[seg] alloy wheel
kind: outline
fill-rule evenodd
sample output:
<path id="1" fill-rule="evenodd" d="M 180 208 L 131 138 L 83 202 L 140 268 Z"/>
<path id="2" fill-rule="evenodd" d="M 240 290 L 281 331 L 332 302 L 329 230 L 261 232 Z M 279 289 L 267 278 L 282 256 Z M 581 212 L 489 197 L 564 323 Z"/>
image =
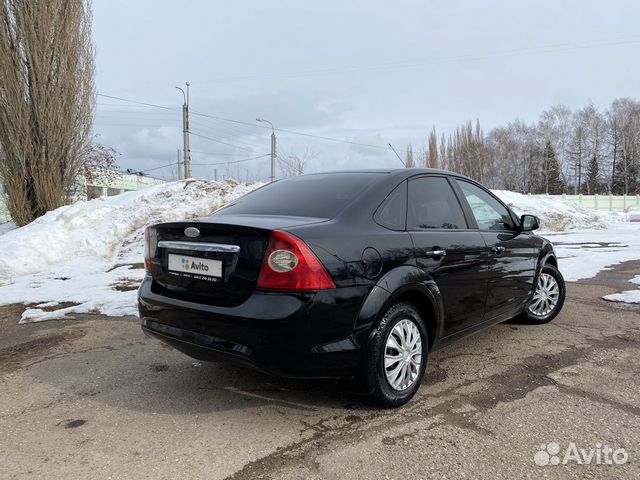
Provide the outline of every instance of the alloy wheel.
<path id="1" fill-rule="evenodd" d="M 535 292 L 528 306 L 528 309 L 530 313 L 537 317 L 544 317 L 552 313 L 557 306 L 560 295 L 560 288 L 555 278 L 551 275 L 547 273 L 541 273 L 539 277 Z"/>
<path id="2" fill-rule="evenodd" d="M 405 390 L 414 384 L 419 375 L 422 359 L 422 339 L 417 326 L 411 319 L 403 319 L 394 326 L 389 334 L 385 345 L 384 368 L 387 381 L 392 388 L 399 391 Z"/>

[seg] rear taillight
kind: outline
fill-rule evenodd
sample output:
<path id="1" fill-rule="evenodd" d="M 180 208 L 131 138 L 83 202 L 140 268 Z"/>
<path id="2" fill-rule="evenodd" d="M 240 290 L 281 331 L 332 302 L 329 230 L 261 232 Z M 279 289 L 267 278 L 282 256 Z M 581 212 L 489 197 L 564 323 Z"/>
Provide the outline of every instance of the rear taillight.
<path id="1" fill-rule="evenodd" d="M 150 227 L 146 227 L 144 235 L 145 247 L 145 257 L 144 259 L 145 271 L 151 274 L 153 269 L 152 258 L 152 241 L 151 237 L 152 235 Z"/>
<path id="2" fill-rule="evenodd" d="M 335 284 L 324 267 L 315 255 L 303 241 L 293 235 L 279 231 L 273 231 L 271 235 L 257 282 L 257 288 L 264 290 L 309 291 L 331 289 L 335 288 Z"/>

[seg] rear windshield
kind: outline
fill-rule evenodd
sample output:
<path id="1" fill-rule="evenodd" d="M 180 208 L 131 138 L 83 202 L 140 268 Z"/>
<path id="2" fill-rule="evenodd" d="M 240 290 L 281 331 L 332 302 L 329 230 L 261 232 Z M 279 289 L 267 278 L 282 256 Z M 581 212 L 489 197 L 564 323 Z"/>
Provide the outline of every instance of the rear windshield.
<path id="1" fill-rule="evenodd" d="M 326 218 L 333 218 L 348 204 L 366 188 L 381 176 L 375 173 L 333 173 L 331 174 L 317 174 L 288 178 L 265 186 L 251 193 L 217 212 L 216 215 L 234 215 L 241 214 L 274 215 Z"/>

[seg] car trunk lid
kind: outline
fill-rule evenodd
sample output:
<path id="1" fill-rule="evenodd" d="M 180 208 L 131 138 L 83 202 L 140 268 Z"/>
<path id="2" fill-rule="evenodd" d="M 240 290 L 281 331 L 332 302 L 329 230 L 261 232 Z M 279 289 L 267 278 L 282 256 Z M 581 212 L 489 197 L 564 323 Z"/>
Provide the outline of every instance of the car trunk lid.
<path id="1" fill-rule="evenodd" d="M 246 215 L 234 216 L 216 215 L 204 221 L 191 221 L 160 224 L 153 227 L 155 250 L 152 255 L 153 292 L 170 297 L 204 304 L 228 307 L 237 306 L 249 298 L 254 291 L 266 249 L 273 230 L 325 221 L 324 219 L 301 217 L 251 216 Z"/>

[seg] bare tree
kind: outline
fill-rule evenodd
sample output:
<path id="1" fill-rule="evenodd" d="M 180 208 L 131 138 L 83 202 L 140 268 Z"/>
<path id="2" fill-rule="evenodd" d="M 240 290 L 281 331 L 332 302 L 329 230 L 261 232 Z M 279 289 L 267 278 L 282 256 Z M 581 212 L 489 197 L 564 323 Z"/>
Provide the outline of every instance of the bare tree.
<path id="1" fill-rule="evenodd" d="M 108 185 L 114 182 L 120 175 L 117 170 L 116 155 L 120 155 L 112 148 L 98 143 L 94 143 L 89 146 L 83 159 L 82 174 L 87 184 L 98 183 Z"/>
<path id="2" fill-rule="evenodd" d="M 406 157 L 405 162 L 405 167 L 408 168 L 414 168 L 416 167 L 416 163 L 414 159 L 413 147 L 410 143 L 407 147 Z"/>
<path id="3" fill-rule="evenodd" d="M 428 139 L 427 160 L 428 164 L 426 165 L 430 168 L 439 168 L 438 150 L 436 130 L 434 126 L 429 135 Z"/>
<path id="4" fill-rule="evenodd" d="M 7 207 L 18 226 L 26 224 L 50 210 L 65 204 L 77 176 L 83 170 L 83 160 L 89 149 L 95 100 L 94 95 L 94 49 L 91 37 L 91 6 L 89 0 L 0 0 L 0 175 L 7 194 Z"/>
<path id="5" fill-rule="evenodd" d="M 493 129 L 485 137 L 478 122 L 461 125 L 446 137 L 442 135 L 437 155 L 438 163 L 445 168 L 465 174 L 492 187 L 534 193 L 546 192 L 553 193 L 566 192 L 570 187 L 576 193 L 589 193 L 609 192 L 615 194 L 640 192 L 640 102 L 629 98 L 615 99 L 608 109 L 601 111 L 591 103 L 573 113 L 567 106 L 558 105 L 541 113 L 538 123 L 529 125 L 518 119 Z M 429 137 L 427 157 L 434 151 L 435 135 Z"/>
<path id="6" fill-rule="evenodd" d="M 571 175 L 572 169 L 569 159 L 569 148 L 572 132 L 572 112 L 570 108 L 564 105 L 560 104 L 551 107 L 551 108 L 542 112 L 538 125 L 539 134 L 542 136 L 541 143 L 544 144 L 549 140 L 560 164 L 562 180 L 566 184 Z"/>
<path id="7" fill-rule="evenodd" d="M 317 153 L 311 150 L 307 147 L 304 151 L 300 153 L 292 152 L 288 155 L 284 157 L 278 155 L 279 165 L 284 178 L 304 174 L 307 164 L 317 156 Z"/>

